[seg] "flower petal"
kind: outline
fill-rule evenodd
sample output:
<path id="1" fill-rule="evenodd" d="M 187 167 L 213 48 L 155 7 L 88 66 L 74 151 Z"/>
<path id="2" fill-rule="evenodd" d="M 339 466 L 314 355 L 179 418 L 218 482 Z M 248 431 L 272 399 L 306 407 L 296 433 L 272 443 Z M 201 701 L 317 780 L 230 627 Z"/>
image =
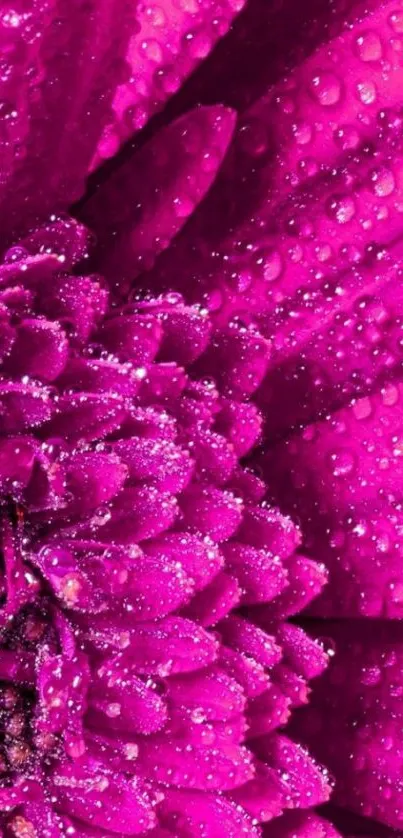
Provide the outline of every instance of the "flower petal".
<path id="1" fill-rule="evenodd" d="M 212 747 L 204 747 L 184 744 L 178 740 L 171 739 L 168 735 L 155 735 L 144 740 L 139 751 L 138 762 L 139 768 L 148 778 L 165 785 L 183 788 L 199 789 L 205 791 L 218 789 L 225 790 L 241 785 L 253 776 L 252 756 L 247 749 L 233 744 L 221 745 L 219 749 Z"/>
<path id="2" fill-rule="evenodd" d="M 159 132 L 156 138 L 141 149 L 108 180 L 106 190 L 101 188 L 84 208 L 82 214 L 85 221 L 99 236 L 101 269 L 122 289 L 127 288 L 142 270 L 151 268 L 158 253 L 168 245 L 210 187 L 229 144 L 234 126 L 234 113 L 221 106 L 195 109 Z"/>
<path id="3" fill-rule="evenodd" d="M 229 838 L 238 838 L 245 835 L 256 838 L 260 835 L 260 830 L 239 806 L 233 804 L 221 796 L 215 796 L 209 793 L 193 792 L 168 789 L 164 794 L 164 799 L 159 806 L 159 816 L 163 824 L 168 827 L 177 838 L 185 838 L 190 834 L 196 835 L 203 829 L 205 838 L 221 838 L 224 833 Z"/>
<path id="4" fill-rule="evenodd" d="M 139 834 L 154 825 L 155 817 L 149 800 L 139 779 L 135 778 L 128 780 L 122 775 L 112 773 L 99 763 L 83 760 L 73 763 L 65 763 L 57 767 L 53 777 L 53 792 L 57 797 L 61 811 L 96 827 L 127 835 Z M 119 822 L 116 821 L 116 812 L 119 812 Z"/>

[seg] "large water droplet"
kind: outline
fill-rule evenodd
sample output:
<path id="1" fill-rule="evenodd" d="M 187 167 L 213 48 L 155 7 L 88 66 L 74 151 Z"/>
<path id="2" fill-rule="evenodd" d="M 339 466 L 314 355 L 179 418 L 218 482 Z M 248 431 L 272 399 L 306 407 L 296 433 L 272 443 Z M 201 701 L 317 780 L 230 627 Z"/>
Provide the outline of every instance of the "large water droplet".
<path id="1" fill-rule="evenodd" d="M 336 105 L 340 100 L 342 89 L 341 81 L 335 74 L 327 71 L 318 71 L 313 77 L 310 83 L 310 91 L 313 96 L 321 105 L 326 107 Z"/>
<path id="2" fill-rule="evenodd" d="M 360 134 L 354 126 L 346 124 L 347 125 L 340 125 L 336 130 L 334 134 L 335 142 L 340 146 L 342 150 L 352 150 L 357 148 L 360 143 Z"/>
<path id="3" fill-rule="evenodd" d="M 265 280 L 269 282 L 274 282 L 279 279 L 283 269 L 283 260 L 280 253 L 276 250 L 268 250 L 261 258 L 261 263 L 263 267 L 263 275 Z"/>
<path id="4" fill-rule="evenodd" d="M 368 31 L 357 36 L 355 44 L 357 53 L 361 60 L 367 62 L 380 60 L 383 53 L 382 43 L 378 35 L 375 31 Z"/>
<path id="5" fill-rule="evenodd" d="M 381 167 L 372 171 L 370 177 L 375 194 L 379 197 L 387 197 L 395 190 L 395 179 L 392 171 L 386 167 Z"/>
<path id="6" fill-rule="evenodd" d="M 391 13 L 388 19 L 389 24 L 395 33 L 403 33 L 403 12 L 397 9 Z"/>
<path id="7" fill-rule="evenodd" d="M 327 206 L 328 214 L 335 219 L 340 224 L 345 224 L 352 220 L 356 212 L 356 205 L 353 197 L 348 195 L 344 196 L 340 195 L 334 195 L 329 200 Z"/>
<path id="8" fill-rule="evenodd" d="M 332 472 L 335 477 L 344 477 L 350 475 L 354 469 L 355 465 L 355 459 L 353 453 L 347 450 L 340 449 L 330 454 L 330 461 Z"/>
<path id="9" fill-rule="evenodd" d="M 313 134 L 313 129 L 309 122 L 301 121 L 293 124 L 292 129 L 296 142 L 300 145 L 306 145 L 311 142 Z"/>
<path id="10" fill-rule="evenodd" d="M 376 101 L 377 95 L 377 90 L 375 84 L 368 80 L 357 83 L 357 90 L 358 96 L 361 102 L 366 105 L 371 105 Z"/>

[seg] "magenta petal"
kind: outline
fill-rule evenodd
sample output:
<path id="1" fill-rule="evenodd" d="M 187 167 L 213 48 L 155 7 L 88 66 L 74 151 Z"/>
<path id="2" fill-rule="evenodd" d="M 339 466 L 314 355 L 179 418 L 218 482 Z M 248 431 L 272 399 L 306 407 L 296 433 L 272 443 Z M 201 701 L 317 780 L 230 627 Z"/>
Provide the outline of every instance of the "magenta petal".
<path id="1" fill-rule="evenodd" d="M 198 835 L 202 829 L 206 838 L 222 838 L 223 834 L 230 838 L 239 838 L 243 836 L 250 836 L 250 838 L 258 838 L 260 830 L 240 807 L 233 804 L 221 796 L 216 796 L 208 793 L 180 791 L 182 790 L 167 790 L 159 808 L 159 815 L 163 824 L 168 827 L 176 838 L 186 838 L 190 835 Z"/>
<path id="2" fill-rule="evenodd" d="M 210 664 L 217 658 L 218 644 L 215 637 L 190 620 L 179 617 L 168 617 L 154 623 L 145 623 L 128 627 L 127 618 L 115 618 L 99 615 L 89 620 L 89 625 L 84 630 L 88 641 L 95 649 L 118 650 L 123 649 L 123 664 L 126 656 L 128 662 L 138 673 L 146 675 L 150 673 L 163 677 L 171 674 L 194 671 Z"/>
<path id="3" fill-rule="evenodd" d="M 166 704 L 156 691 L 156 686 L 151 683 L 146 684 L 127 669 L 119 670 L 120 658 L 114 658 L 112 662 L 99 667 L 93 678 L 89 694 L 86 724 L 94 730 L 119 731 L 126 734 L 148 734 L 153 733 L 163 727 L 167 719 L 167 709 Z"/>
<path id="4" fill-rule="evenodd" d="M 269 677 L 265 668 L 251 657 L 243 654 L 223 645 L 220 651 L 220 664 L 241 685 L 245 693 L 248 698 L 253 698 L 265 691 L 269 685 Z"/>
<path id="5" fill-rule="evenodd" d="M 286 789 L 279 775 L 275 770 L 264 764 L 257 762 L 255 777 L 248 782 L 231 792 L 231 798 L 238 806 L 242 806 L 245 811 L 252 817 L 260 822 L 270 821 L 279 816 L 287 805 Z"/>
<path id="6" fill-rule="evenodd" d="M 63 390 L 79 390 L 89 392 L 115 393 L 123 397 L 134 397 L 140 388 L 143 372 L 140 373 L 129 364 L 120 363 L 116 358 L 110 356 L 107 360 L 101 358 L 96 360 L 79 357 L 70 358 L 57 382 L 58 386 Z"/>
<path id="7" fill-rule="evenodd" d="M 340 833 L 334 828 L 330 822 L 325 820 L 311 812 L 289 812 L 267 827 L 267 832 L 263 832 L 269 838 L 341 838 Z"/>
<path id="8" fill-rule="evenodd" d="M 228 397 L 241 399 L 250 396 L 259 385 L 263 379 L 267 369 L 271 352 L 270 343 L 256 330 L 243 328 L 235 324 L 219 331 L 203 359 L 203 369 L 218 379 Z"/>
<path id="9" fill-rule="evenodd" d="M 27 235 L 19 241 L 18 249 L 22 248 L 22 253 L 26 252 L 34 256 L 45 254 L 52 257 L 56 257 L 60 271 L 61 265 L 65 271 L 88 257 L 92 238 L 90 231 L 71 216 L 63 213 L 50 217 L 46 223 L 31 229 Z M 17 254 L 11 249 L 13 261 Z"/>
<path id="10" fill-rule="evenodd" d="M 185 532 L 171 532 L 154 541 L 149 542 L 144 547 L 146 555 L 159 557 L 162 562 L 170 564 L 177 563 L 194 583 L 196 589 L 203 589 L 217 574 L 224 564 L 224 558 L 214 543 L 207 537 L 202 539 Z"/>
<path id="11" fill-rule="evenodd" d="M 260 413 L 254 404 L 246 402 L 242 402 L 226 400 L 222 406 L 216 422 L 217 429 L 223 434 L 234 447 L 234 449 L 239 457 L 244 456 L 257 442 L 261 434 L 262 418 Z"/>
<path id="12" fill-rule="evenodd" d="M 65 437 L 73 441 L 83 440 L 88 441 L 99 439 L 117 429 L 125 418 L 126 410 L 123 400 L 114 394 L 97 395 L 90 393 L 80 393 L 79 395 L 73 394 L 59 396 L 55 403 L 56 412 L 51 422 L 46 425 L 47 436 L 58 436 Z"/>
<path id="13" fill-rule="evenodd" d="M 203 197 L 213 181 L 231 138 L 234 125 L 234 113 L 221 106 L 196 108 L 165 128 L 116 172 L 107 183 L 107 196 L 101 188 L 84 208 L 83 218 L 99 236 L 103 270 L 116 283 L 123 281 L 123 288 L 143 270 L 152 267 L 156 255 L 167 246 Z"/>
<path id="14" fill-rule="evenodd" d="M 246 507 L 243 517 L 242 523 L 237 535 L 240 540 L 259 549 L 265 549 L 274 555 L 286 558 L 291 555 L 298 546 L 301 538 L 299 531 L 291 519 L 280 513 L 278 509 L 269 506 L 265 502 L 259 507 Z"/>
<path id="15" fill-rule="evenodd" d="M 94 15 L 89 15 L 84 7 L 78 7 L 65 16 L 60 16 L 60 9 L 47 2 L 34 9 L 16 4 L 14 23 L 2 25 L 1 42 L 2 53 L 8 58 L 8 71 L 3 81 L 7 103 L 2 137 L 3 167 L 4 172 L 1 191 L 1 227 L 14 232 L 17 222 L 25 227 L 57 209 L 64 208 L 81 195 L 91 159 L 108 118 L 113 97 L 125 71 L 125 59 L 128 41 L 136 26 L 131 6 L 119 0 L 101 0 Z M 6 8 L 5 14 L 13 14 L 15 10 Z M 31 38 L 34 26 L 37 37 Z"/>
<path id="16" fill-rule="evenodd" d="M 220 490 L 214 486 L 193 484 L 182 496 L 180 503 L 186 524 L 193 530 L 208 536 L 217 541 L 225 540 L 232 535 L 240 523 L 242 514 L 242 502 L 229 491 Z"/>
<path id="17" fill-rule="evenodd" d="M 183 368 L 179 367 L 174 363 L 162 363 L 160 364 L 154 364 L 148 369 L 147 374 L 143 381 L 141 389 L 141 397 L 144 405 L 150 405 L 161 404 L 165 406 L 169 409 L 174 407 L 181 396 L 187 384 L 187 376 Z"/>
<path id="18" fill-rule="evenodd" d="M 153 538 L 168 529 L 173 523 L 178 513 L 176 497 L 166 492 L 161 492 L 154 486 L 127 487 L 117 498 L 111 507 L 110 514 L 106 515 L 107 520 L 94 521 L 91 528 L 101 540 L 112 541 L 122 544 L 136 543 L 144 539 Z"/>
<path id="19" fill-rule="evenodd" d="M 249 702 L 247 715 L 248 725 L 248 734 L 247 738 L 252 740 L 255 738 L 271 732 L 280 727 L 284 727 L 288 720 L 290 715 L 290 701 L 277 685 L 273 684 L 263 693 Z"/>
<path id="20" fill-rule="evenodd" d="M 343 408 L 277 447 L 272 458 L 269 454 L 267 465 L 277 486 L 277 491 L 290 511 L 294 509 L 309 533 L 309 548 L 311 555 L 326 563 L 329 570 L 329 585 L 316 607 L 317 613 L 379 616 L 399 616 L 400 565 L 398 560 L 400 516 L 400 462 L 401 384 L 387 383 L 382 389 Z"/>
<path id="21" fill-rule="evenodd" d="M 318 805 L 329 798 L 331 790 L 327 771 L 318 767 L 310 757 L 308 753 L 302 746 L 298 745 L 286 737 L 274 734 L 256 739 L 256 749 L 258 756 L 279 773 L 287 790 L 288 808 L 305 808 Z"/>
<path id="22" fill-rule="evenodd" d="M 290 623 L 283 623 L 279 628 L 277 633 L 283 652 L 285 662 L 291 666 L 300 675 L 306 678 L 315 678 L 323 672 L 327 665 L 328 661 L 327 656 L 322 646 L 307 635 L 303 629 Z"/>
<path id="23" fill-rule="evenodd" d="M 215 576 L 215 577 L 206 587 L 195 595 L 189 604 L 182 612 L 202 625 L 207 627 L 214 625 L 225 617 L 240 603 L 241 597 L 241 591 L 236 579 L 222 571 Z"/>
<path id="24" fill-rule="evenodd" d="M 295 614 L 303 610 L 321 591 L 327 580 L 327 574 L 324 566 L 296 552 L 284 563 L 288 575 L 289 585 L 270 603 L 269 608 L 265 609 L 265 616 L 274 619 L 279 620 Z"/>
<path id="25" fill-rule="evenodd" d="M 243 2 L 232 3 L 227 0 L 221 5 L 219 18 L 213 17 L 216 11 L 210 0 L 200 5 L 168 3 L 151 11 L 140 6 L 137 10 L 138 32 L 133 31 L 126 57 L 130 70 L 130 78 L 124 80 L 117 88 L 113 104 L 113 119 L 106 127 L 93 162 L 93 166 L 101 164 L 102 159 L 113 155 L 121 142 L 143 126 L 152 114 L 163 107 L 166 100 L 180 88 L 182 83 L 200 61 L 208 55 L 218 38 L 226 34 L 233 18 L 242 8 Z"/>
<path id="26" fill-rule="evenodd" d="M 16 376 L 23 374 L 46 381 L 52 381 L 60 375 L 67 361 L 68 353 L 68 343 L 65 334 L 58 324 L 42 320 L 24 320 L 16 329 L 16 338 L 6 364 L 11 373 Z"/>
<path id="27" fill-rule="evenodd" d="M 38 443 L 33 436 L 17 436 L 15 437 L 10 437 L 0 440 L 0 482 L 4 490 L 11 484 L 15 487 L 26 487 L 30 479 L 33 470 L 38 449 Z"/>
<path id="28" fill-rule="evenodd" d="M 231 615 L 220 623 L 218 629 L 225 643 L 229 646 L 253 658 L 260 664 L 269 668 L 279 661 L 281 655 L 281 651 L 273 636 L 267 634 L 259 628 L 241 617 Z"/>
<path id="29" fill-rule="evenodd" d="M 139 768 L 147 777 L 157 782 L 182 788 L 209 790 L 219 789 L 226 790 L 241 785 L 253 776 L 253 767 L 251 753 L 246 749 L 233 744 L 221 745 L 221 749 L 183 744 L 167 735 L 159 734 L 144 740 L 139 750 L 138 762 Z"/>
<path id="30" fill-rule="evenodd" d="M 54 281 L 49 289 L 47 282 L 40 290 L 38 305 L 41 312 L 51 319 L 56 319 L 68 329 L 73 344 L 80 344 L 88 340 L 89 335 L 105 313 L 108 301 L 108 292 L 98 276 L 62 276 Z"/>
<path id="31" fill-rule="evenodd" d="M 206 721 L 225 721 L 238 714 L 242 713 L 245 707 L 245 697 L 241 686 L 217 665 L 198 673 L 192 673 L 174 676 L 167 682 L 169 699 L 177 706 L 184 708 L 196 717 L 196 711 L 200 710 L 199 715 Z"/>
<path id="32" fill-rule="evenodd" d="M 142 784 L 137 777 L 129 780 L 122 775 L 112 773 L 101 763 L 83 760 L 74 764 L 65 763 L 57 767 L 53 779 L 53 790 L 57 797 L 59 806 L 62 811 L 96 827 L 125 835 L 136 835 L 153 826 L 155 821 L 155 816 Z M 119 821 L 115 820 L 117 811 L 119 812 Z"/>
<path id="33" fill-rule="evenodd" d="M 130 479 L 137 481 L 151 481 L 163 491 L 178 492 L 182 491 L 190 480 L 193 468 L 193 463 L 188 452 L 168 440 L 140 439 L 133 438 L 120 440 L 114 445 L 114 449 L 123 463 L 127 466 Z"/>
<path id="34" fill-rule="evenodd" d="M 228 482 L 237 464 L 237 460 L 233 445 L 227 441 L 225 437 L 204 428 L 195 426 L 182 436 L 182 441 L 187 446 L 189 451 L 196 462 L 197 470 L 203 480 L 213 482 L 219 485 Z"/>
<path id="35" fill-rule="evenodd" d="M 74 452 L 70 457 L 63 460 L 66 477 L 66 488 L 71 498 L 69 508 L 84 514 L 89 510 L 108 502 L 117 494 L 122 487 L 126 478 L 127 470 L 124 463 L 114 453 L 94 452 Z"/>
<path id="36" fill-rule="evenodd" d="M 14 433 L 38 426 L 50 419 L 53 411 L 53 406 L 49 391 L 34 384 L 24 383 L 19 384 L 5 381 L 0 383 L 0 430 Z"/>
<path id="37" fill-rule="evenodd" d="M 190 364 L 207 348 L 211 332 L 211 322 L 204 310 L 194 309 L 176 304 L 165 308 L 160 315 L 163 331 L 161 354 L 163 360 L 174 361 L 180 364 Z"/>
<path id="38" fill-rule="evenodd" d="M 223 546 L 226 568 L 227 572 L 235 576 L 242 591 L 241 603 L 246 604 L 253 604 L 261 602 L 267 602 L 278 596 L 288 586 L 287 573 L 278 556 L 267 551 L 261 550 L 236 542 L 232 542 Z"/>
<path id="39" fill-rule="evenodd" d="M 333 797 L 336 804 L 400 831 L 402 819 L 402 775 L 403 753 L 401 736 L 402 716 L 402 669 L 403 651 L 401 625 L 399 621 L 342 620 L 337 623 L 326 621 L 327 636 L 321 639 L 330 649 L 332 659 L 327 672 L 316 682 L 308 708 L 302 709 L 294 729 L 310 746 L 317 757 L 325 760 L 337 780 Z"/>
<path id="40" fill-rule="evenodd" d="M 99 333 L 99 338 L 108 351 L 116 355 L 120 360 L 129 361 L 133 364 L 140 367 L 148 364 L 154 359 L 159 347 L 161 336 L 161 327 L 156 318 L 144 315 L 126 315 L 122 314 L 104 322 Z"/>

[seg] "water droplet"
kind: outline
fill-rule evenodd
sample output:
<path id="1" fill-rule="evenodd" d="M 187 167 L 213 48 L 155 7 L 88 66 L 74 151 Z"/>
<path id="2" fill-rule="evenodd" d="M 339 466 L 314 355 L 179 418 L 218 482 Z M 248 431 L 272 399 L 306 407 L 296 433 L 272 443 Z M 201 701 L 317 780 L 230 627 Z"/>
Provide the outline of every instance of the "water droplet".
<path id="1" fill-rule="evenodd" d="M 371 105 L 376 101 L 377 95 L 377 90 L 375 84 L 370 81 L 366 80 L 357 84 L 357 90 L 358 96 L 361 102 L 366 105 Z"/>
<path id="2" fill-rule="evenodd" d="M 403 33 L 403 11 L 398 10 L 394 10 L 389 16 L 388 21 L 390 25 L 394 32 L 399 33 Z"/>
<path id="3" fill-rule="evenodd" d="M 337 220 L 338 224 L 346 224 L 353 218 L 356 212 L 356 205 L 352 196 L 333 195 L 329 200 L 327 204 L 327 210 L 329 215 Z"/>
<path id="4" fill-rule="evenodd" d="M 331 258 L 332 254 L 332 249 L 329 244 L 325 243 L 321 243 L 316 246 L 315 250 L 316 256 L 319 262 L 326 262 Z"/>
<path id="5" fill-rule="evenodd" d="M 382 44 L 378 34 L 374 31 L 368 31 L 359 35 L 356 39 L 356 51 L 361 60 L 365 62 L 376 61 L 381 59 L 383 52 Z"/>
<path id="6" fill-rule="evenodd" d="M 387 197 L 394 191 L 396 183 L 393 173 L 388 167 L 381 167 L 380 168 L 373 170 L 370 175 L 370 179 L 375 193 L 378 197 Z"/>
<path id="7" fill-rule="evenodd" d="M 274 282 L 278 280 L 283 270 L 283 261 L 280 253 L 277 250 L 267 251 L 263 259 L 263 271 L 264 279 L 269 282 Z"/>
<path id="8" fill-rule="evenodd" d="M 335 74 L 327 71 L 320 71 L 313 76 L 310 85 L 310 91 L 313 96 L 321 105 L 326 107 L 336 105 L 339 101 L 341 96 L 342 88 L 341 82 Z"/>
<path id="9" fill-rule="evenodd" d="M 147 58 L 157 64 L 161 64 L 163 59 L 163 53 L 160 44 L 154 39 L 149 39 L 151 40 L 146 40 L 141 43 L 141 48 Z"/>
<path id="10" fill-rule="evenodd" d="M 342 150 L 354 150 L 360 145 L 360 134 L 354 126 L 346 124 L 347 125 L 342 125 L 337 128 L 334 133 L 335 142 L 340 146 Z"/>
<path id="11" fill-rule="evenodd" d="M 329 458 L 332 472 L 335 477 L 345 477 L 352 473 L 355 467 L 355 460 L 354 456 L 350 451 L 340 449 L 331 453 Z"/>
<path id="12" fill-rule="evenodd" d="M 303 121 L 292 124 L 292 129 L 295 140 L 299 145 L 305 145 L 311 142 L 313 134 L 313 129 L 311 125 L 306 122 Z"/>

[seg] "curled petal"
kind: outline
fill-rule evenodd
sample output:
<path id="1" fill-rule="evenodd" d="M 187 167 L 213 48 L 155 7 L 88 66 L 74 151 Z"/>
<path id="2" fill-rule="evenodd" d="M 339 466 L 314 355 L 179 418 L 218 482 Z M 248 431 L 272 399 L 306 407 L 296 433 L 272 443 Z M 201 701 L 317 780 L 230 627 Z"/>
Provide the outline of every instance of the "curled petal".
<path id="1" fill-rule="evenodd" d="M 185 708 L 196 717 L 202 718 L 207 721 L 226 721 L 232 717 L 242 713 L 245 707 L 245 697 L 241 686 L 232 678 L 216 665 L 200 672 L 174 676 L 168 679 L 168 695 L 175 705 Z"/>
<path id="2" fill-rule="evenodd" d="M 331 789 L 328 772 L 324 769 L 320 769 L 310 757 L 308 753 L 302 746 L 298 745 L 286 737 L 273 734 L 256 739 L 256 751 L 259 757 L 278 772 L 282 777 L 287 793 L 288 808 L 305 808 L 318 805 L 329 798 Z"/>
<path id="3" fill-rule="evenodd" d="M 125 650 L 121 653 L 128 658 L 128 665 L 133 666 L 137 673 L 146 675 L 150 673 L 163 677 L 171 674 L 195 671 L 213 662 L 217 657 L 218 643 L 215 637 L 190 620 L 180 617 L 167 617 L 157 622 L 138 624 L 128 629 L 127 619 L 99 615 L 87 621 L 80 620 L 87 642 L 91 648 L 99 650 Z"/>
<path id="4" fill-rule="evenodd" d="M 120 440 L 114 444 L 114 449 L 120 459 L 127 467 L 130 479 L 134 481 L 151 481 L 163 491 L 168 491 L 174 493 L 182 491 L 188 483 L 192 475 L 193 463 L 188 452 L 169 440 L 141 439 L 132 438 Z"/>
<path id="5" fill-rule="evenodd" d="M 154 541 L 148 542 L 144 549 L 147 555 L 160 557 L 163 563 L 175 563 L 181 566 L 188 577 L 192 579 L 196 588 L 204 588 L 217 574 L 224 564 L 224 558 L 214 543 L 208 538 L 201 539 L 194 535 L 184 532 L 173 532 L 165 535 Z"/>
<path id="6" fill-rule="evenodd" d="M 181 496 L 181 508 L 186 524 L 193 530 L 198 531 L 216 541 L 221 541 L 230 537 L 241 522 L 242 512 L 242 502 L 230 492 L 225 490 L 220 490 L 214 486 L 206 486 L 194 484 Z"/>
<path id="7" fill-rule="evenodd" d="M 247 749 L 234 745 L 221 745 L 219 749 L 212 747 L 206 747 L 183 744 L 163 735 L 156 735 L 145 740 L 139 750 L 138 764 L 141 771 L 153 781 L 176 787 L 198 789 L 207 791 L 216 789 L 225 790 L 241 785 L 253 776 L 253 767 L 251 754 Z"/>
<path id="8" fill-rule="evenodd" d="M 287 574 L 279 558 L 263 550 L 258 550 L 250 546 L 235 542 L 231 542 L 223 547 L 227 572 L 235 576 L 243 592 L 241 600 L 243 604 L 253 604 L 261 602 L 267 602 L 278 596 L 288 585 Z"/>
<path id="9" fill-rule="evenodd" d="M 129 780 L 122 775 L 111 772 L 100 762 L 82 760 L 73 764 L 65 763 L 57 767 L 53 777 L 53 792 L 57 797 L 61 811 L 93 826 L 116 833 L 116 828 L 124 835 L 136 835 L 153 826 L 155 822 L 154 813 L 141 781 L 136 776 Z M 119 811 L 119 824 L 116 823 L 116 811 Z"/>
<path id="10" fill-rule="evenodd" d="M 195 620 L 197 622 L 206 627 L 214 625 L 225 617 L 240 603 L 241 597 L 241 591 L 237 582 L 233 577 L 224 572 L 220 572 L 215 577 L 204 589 L 195 595 L 183 613 Z"/>
<path id="11" fill-rule="evenodd" d="M 279 661 L 282 652 L 273 637 L 267 634 L 261 629 L 244 619 L 237 616 L 231 615 L 219 624 L 219 630 L 226 644 L 244 654 L 249 655 L 253 658 L 260 664 L 269 668 Z"/>
<path id="12" fill-rule="evenodd" d="M 118 428 L 126 415 L 126 408 L 123 400 L 115 394 L 103 394 L 82 393 L 76 394 L 62 395 L 55 400 L 55 413 L 51 421 L 46 426 L 47 436 L 64 437 L 72 441 L 84 440 L 88 442 L 102 438 Z"/>
<path id="13" fill-rule="evenodd" d="M 15 340 L 11 352 L 8 357 L 6 367 L 13 375 L 28 375 L 46 382 L 55 380 L 64 369 L 68 355 L 68 343 L 65 334 L 57 323 L 51 323 L 45 320 L 36 320 L 32 319 L 23 321 L 17 328 Z"/>

